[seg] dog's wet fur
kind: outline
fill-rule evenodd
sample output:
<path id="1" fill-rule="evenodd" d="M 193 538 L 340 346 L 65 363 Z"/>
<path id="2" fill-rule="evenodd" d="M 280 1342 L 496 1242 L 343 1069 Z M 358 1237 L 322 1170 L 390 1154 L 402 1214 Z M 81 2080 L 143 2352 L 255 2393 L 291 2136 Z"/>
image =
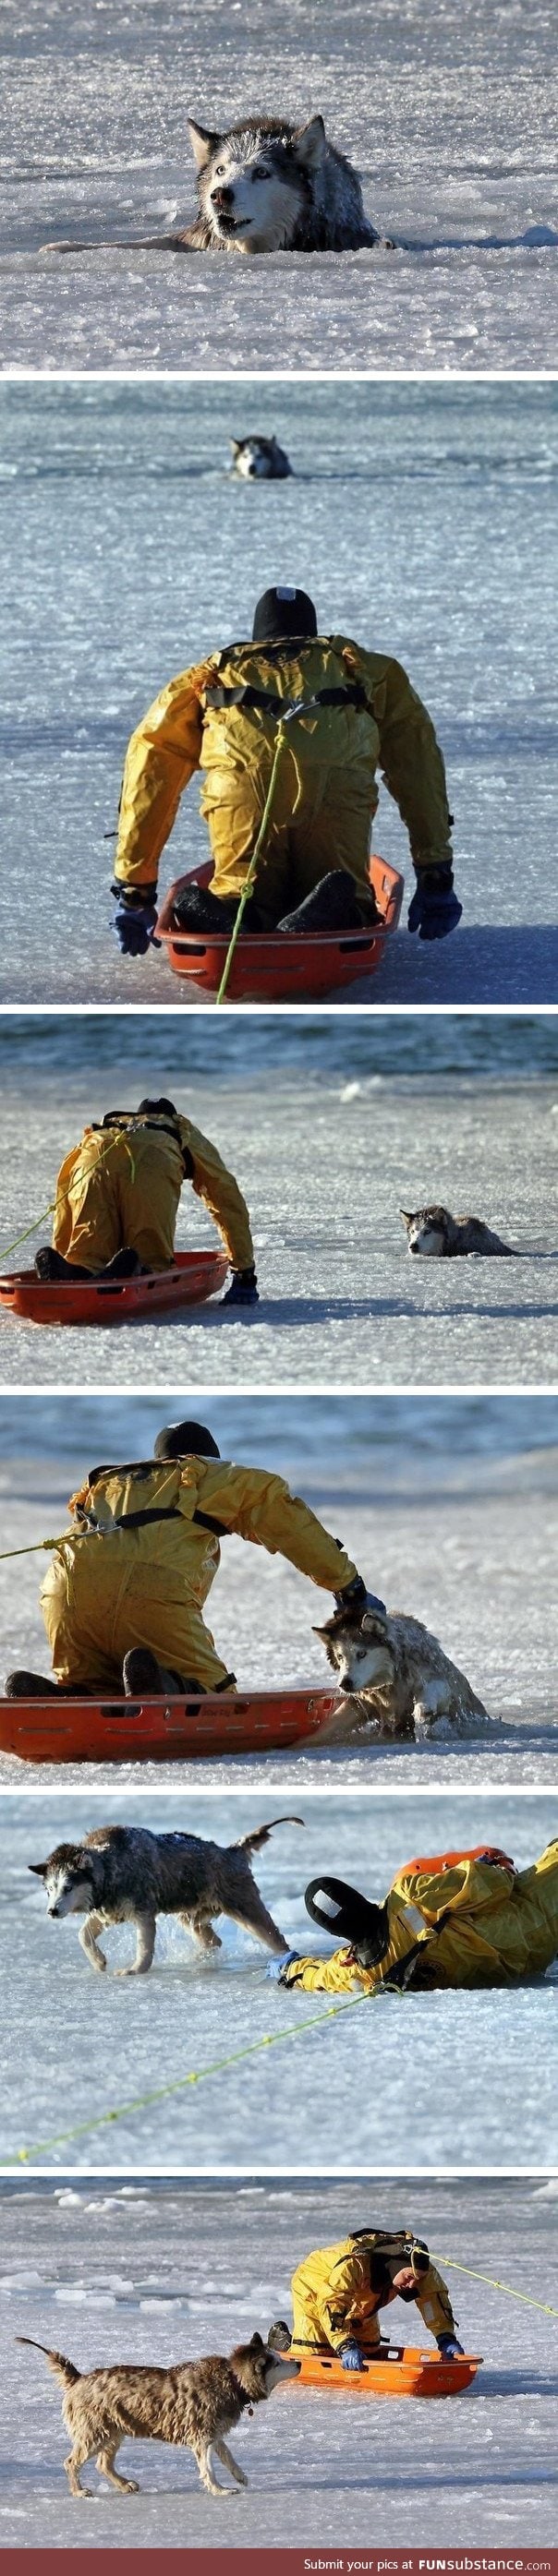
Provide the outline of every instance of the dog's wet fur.
<path id="1" fill-rule="evenodd" d="M 257 435 L 252 435 L 243 439 L 230 438 L 232 457 L 232 472 L 245 479 L 284 479 L 290 476 L 293 470 L 286 452 L 274 436 L 270 438 Z"/>
<path id="2" fill-rule="evenodd" d="M 124 2438 L 151 2439 L 192 2450 L 203 2486 L 212 2496 L 235 2491 L 215 2481 L 211 2451 L 239 2487 L 249 2483 L 227 2447 L 226 2437 L 245 2413 L 269 2398 L 276 2388 L 299 2375 L 300 2364 L 253 2333 L 250 2341 L 235 2348 L 228 2357 L 214 2355 L 164 2368 L 153 2365 L 118 2364 L 81 2373 L 70 2360 L 26 2336 L 15 2339 L 42 2352 L 64 2391 L 61 2413 L 73 2446 L 64 2464 L 72 2497 L 88 2496 L 92 2491 L 81 2484 L 80 2472 L 91 2459 L 111 2487 L 124 2494 L 138 2492 L 137 2482 L 119 2475 L 114 2464 Z"/>
<path id="3" fill-rule="evenodd" d="M 413 1212 L 399 1210 L 406 1233 L 409 1252 L 414 1255 L 441 1258 L 451 1258 L 469 1255 L 516 1257 L 514 1250 L 481 1220 L 471 1215 L 454 1217 L 443 1205 L 428 1205 Z"/>
<path id="4" fill-rule="evenodd" d="M 308 253 L 394 247 L 390 241 L 382 242 L 365 213 L 359 179 L 349 159 L 329 142 L 320 113 L 300 127 L 284 117 L 249 117 L 222 133 L 188 121 L 188 131 L 196 166 L 199 208 L 195 221 L 181 231 L 127 240 L 49 243 L 45 248 L 67 252 L 113 248 L 159 249 L 180 252 L 240 252 L 246 255 L 285 251 Z"/>
<path id="5" fill-rule="evenodd" d="M 108 1824 L 95 1827 L 79 1844 L 59 1844 L 45 1861 L 27 1865 L 44 1882 L 49 1916 L 59 1919 L 71 1913 L 86 1916 L 78 1937 L 91 1967 L 103 1972 L 108 1962 L 97 1941 L 101 1930 L 129 1920 L 136 1929 L 136 1959 L 114 1973 L 120 1976 L 147 1973 L 153 1960 L 158 1914 L 175 1915 L 198 1948 L 208 1953 L 222 1947 L 213 1919 L 223 1914 L 254 1936 L 274 1955 L 284 1954 L 288 1946 L 265 1906 L 252 1876 L 252 1859 L 278 1824 L 303 1822 L 291 1816 L 272 1820 L 226 1848 L 183 1832 L 155 1834 L 144 1828 Z"/>
<path id="6" fill-rule="evenodd" d="M 449 1659 L 436 1638 L 417 1620 L 404 1614 L 367 1612 L 361 1617 L 340 1611 L 315 1631 L 323 1645 L 343 1698 L 320 1733 L 320 1741 L 347 1742 L 361 1730 L 383 1739 L 408 1738 L 418 1741 L 432 1733 L 459 1732 L 487 1719 L 487 1712 L 461 1670 Z"/>

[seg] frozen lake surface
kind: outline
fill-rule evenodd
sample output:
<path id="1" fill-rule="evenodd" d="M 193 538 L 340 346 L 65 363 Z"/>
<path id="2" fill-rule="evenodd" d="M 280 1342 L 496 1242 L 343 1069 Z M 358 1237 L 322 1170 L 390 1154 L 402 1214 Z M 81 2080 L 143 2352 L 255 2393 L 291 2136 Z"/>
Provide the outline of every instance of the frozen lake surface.
<path id="1" fill-rule="evenodd" d="M 153 1968 L 146 1978 L 127 1980 L 93 1974 L 79 1948 L 76 1922 L 47 1920 L 43 1890 L 25 1867 L 97 1823 L 135 1821 L 160 1831 L 186 1829 L 227 1843 L 278 1811 L 268 1780 L 265 1798 L 178 1798 L 174 1785 L 158 1800 L 103 1796 L 17 1795 L 0 1801 L 3 1852 L 0 1934 L 4 1958 L 2 2164 L 25 2149 L 32 2164 L 102 2168 L 109 2154 L 123 2170 L 144 2161 L 156 2168 L 204 2164 L 251 2169 L 257 2137 L 259 2165 L 311 2170 L 319 2153 L 330 2168 L 343 2164 L 473 2168 L 556 2165 L 557 1967 L 515 1989 L 360 1998 L 331 2017 L 332 1996 L 296 1994 L 266 1981 L 267 1954 L 232 1924 L 222 1922 L 223 1951 L 201 1960 L 171 1917 L 161 1924 Z M 381 1902 L 398 1867 L 415 1851 L 474 1846 L 486 1834 L 522 1867 L 534 1860 L 549 1840 L 548 1798 L 491 1794 L 443 1795 L 380 1797 L 305 1798 L 296 1784 L 304 1832 L 286 1824 L 256 1859 L 256 1875 L 267 1903 L 293 1949 L 330 1955 L 332 1943 L 307 1922 L 303 1889 L 325 1867 Z M 135 1954 L 132 1928 L 124 1925 L 106 1936 L 109 1964 L 123 1965 Z M 68 2030 L 72 2032 L 72 2084 L 67 2092 Z M 498 2062 L 497 2086 L 487 2077 Z"/>
<path id="2" fill-rule="evenodd" d="M 255 599 L 271 579 L 295 579 L 315 596 L 322 630 L 344 632 L 400 658 L 433 716 L 445 754 L 463 923 L 445 943 L 419 943 L 401 927 L 377 976 L 345 989 L 345 1003 L 555 1003 L 558 989 L 558 936 L 554 882 L 558 747 L 553 681 L 556 550 L 550 514 L 556 475 L 558 398 L 554 384 L 485 385 L 255 384 L 242 377 L 236 385 L 126 384 L 3 385 L 0 395 L 6 533 L 13 605 L 2 632 L 4 817 L 11 862 L 5 897 L 3 1002 L 46 1005 L 78 1001 L 173 1007 L 190 1018 L 198 1009 L 159 951 L 137 961 L 120 958 L 111 930 L 112 832 L 128 735 L 164 681 L 237 633 L 250 631 Z M 226 474 L 228 440 L 252 430 L 279 435 L 295 468 L 291 481 L 254 486 Z M 193 780 L 163 860 L 161 887 L 207 852 Z M 375 845 L 411 879 L 407 839 L 392 801 L 382 789 Z"/>
<path id="3" fill-rule="evenodd" d="M 5 1021 L 0 1044 L 0 1090 L 4 1152 L 0 1193 L 0 1254 L 52 1199 L 56 1172 L 71 1143 L 122 1093 L 133 1103 L 139 1078 L 153 1095 L 160 1089 L 212 1137 L 243 1188 L 251 1213 L 260 1285 L 259 1307 L 223 1310 L 221 1301 L 155 1322 L 108 1329 L 41 1329 L 0 1312 L 0 1381 L 7 1384 L 164 1384 L 184 1366 L 197 1386 L 298 1384 L 337 1385 L 554 1382 L 558 1302 L 558 1246 L 549 1187 L 558 1152 L 558 1043 L 550 1016 L 538 1038 L 535 1027 L 507 1020 L 481 1050 L 490 1081 L 476 1067 L 479 1027 L 458 1037 L 451 1074 L 452 1039 L 429 1014 L 417 1022 L 410 1040 L 398 1021 L 373 1022 L 367 1015 L 341 1023 L 343 1043 L 331 1062 L 329 1022 L 317 1021 L 314 1047 L 291 1041 L 284 1070 L 282 1027 L 273 1013 L 242 1027 L 239 1047 L 231 1019 L 197 1022 L 196 1063 L 189 1076 L 189 1032 L 182 1022 L 109 1022 L 96 1062 L 97 1019 L 91 1032 L 69 1019 L 51 1047 L 49 1023 Z M 481 1215 L 518 1249 L 517 1261 L 471 1258 L 450 1263 L 409 1258 L 399 1210 L 439 1202 Z M 215 1228 L 191 1190 L 183 1189 L 177 1234 L 179 1249 L 217 1242 Z M 8 1271 L 32 1263 L 37 1245 L 51 1238 L 48 1214 L 28 1241 L 8 1255 Z M 537 1065 L 555 1055 L 555 1078 L 535 1079 Z"/>
<path id="4" fill-rule="evenodd" d="M 293 0 L 282 13 L 254 0 L 247 16 L 238 1 L 206 0 L 202 17 L 189 0 L 134 0 L 123 17 L 111 0 L 103 0 L 92 15 L 82 0 L 26 0 L 25 10 L 5 0 L 2 46 L 7 128 L 3 197 L 2 346 L 7 367 L 180 369 L 305 368 L 423 369 L 544 368 L 556 360 L 557 310 L 553 21 L 547 0 L 485 10 L 482 0 L 462 0 L 458 33 L 449 0 L 428 0 L 421 9 L 383 0 L 374 14 L 374 48 L 364 48 L 360 0 L 343 9 Z M 221 128 L 261 107 L 304 119 L 321 109 L 332 138 L 358 166 L 371 219 L 401 245 L 395 256 L 365 251 L 345 256 L 187 259 L 130 249 L 50 262 L 38 255 L 45 241 L 136 238 L 185 224 L 194 209 L 193 169 L 186 132 L 186 114 Z"/>
<path id="5" fill-rule="evenodd" d="M 424 1619 L 469 1677 L 496 1724 L 473 1737 L 337 1750 L 231 1757 L 173 1766 L 121 1765 L 109 1772 L 113 1787 L 255 1788 L 292 1807 L 307 1784 L 339 1792 L 344 1786 L 462 1784 L 555 1784 L 557 1776 L 556 1589 L 558 1406 L 555 1397 L 338 1397 L 256 1396 L 214 1398 L 208 1416 L 223 1455 L 275 1466 L 345 1542 L 366 1578 L 391 1604 Z M 22 1547 L 66 1527 L 66 1503 L 92 1457 L 149 1455 L 162 1418 L 178 1420 L 195 1405 L 195 1395 L 183 1386 L 161 1398 L 72 1398 L 72 1446 L 66 1397 L 5 1397 L 0 1408 L 0 1545 Z M 328 1600 L 282 1561 L 230 1539 L 211 1598 L 210 1621 L 218 1649 L 242 1688 L 325 1681 L 328 1669 L 312 1624 L 327 1614 Z M 44 1672 L 49 1664 L 38 1603 L 42 1557 L 33 1554 L 0 1566 L 2 1669 L 23 1664 Z M 0 1780 L 27 1785 L 38 1775 L 7 1754 L 0 1761 Z M 69 1765 L 58 1773 L 59 1786 L 84 1786 L 83 1769 Z M 86 1788 L 103 1786 L 103 1768 L 87 1765 Z M 57 1773 L 49 1767 L 45 1784 L 57 1786 Z"/>
<path id="6" fill-rule="evenodd" d="M 5 2343 L 5 2437 L 0 2475 L 0 2513 L 5 2547 L 216 2548 L 221 2544 L 222 2508 L 198 2488 L 192 2455 L 145 2445 L 123 2446 L 121 2466 L 141 2480 L 142 2494 L 121 2500 L 95 2484 L 95 2500 L 74 2510 L 65 2487 L 59 2392 L 41 2357 L 13 2344 L 18 2332 L 66 2349 L 83 2369 L 118 2358 L 162 2364 L 231 2346 L 290 2310 L 291 2271 L 310 2248 L 362 2226 L 410 2224 L 428 2240 L 443 2269 L 447 2257 L 558 2305 L 551 2185 L 535 2181 L 442 2181 L 415 2173 L 400 2182 L 348 2180 L 238 2185 L 136 2182 L 128 2185 L 109 2175 L 104 2183 L 4 2185 L 0 2207 L 2 2312 Z M 504 2549 L 553 2541 L 556 2527 L 556 2324 L 536 2310 L 447 2268 L 463 2341 L 485 2359 L 472 2390 L 448 2404 L 388 2404 L 288 2386 L 233 2436 L 233 2451 L 251 2480 L 227 2519 L 226 2548 L 275 2547 L 320 2544 L 368 2544 L 372 2511 L 375 2543 L 447 2546 L 466 2540 Z M 409 2310 L 392 2308 L 395 2333 L 409 2334 Z"/>

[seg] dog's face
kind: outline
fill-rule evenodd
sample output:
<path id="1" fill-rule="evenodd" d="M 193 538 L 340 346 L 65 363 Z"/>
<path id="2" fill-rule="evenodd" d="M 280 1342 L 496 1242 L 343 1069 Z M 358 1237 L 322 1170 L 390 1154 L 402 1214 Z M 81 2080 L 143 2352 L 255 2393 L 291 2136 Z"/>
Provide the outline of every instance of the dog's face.
<path id="1" fill-rule="evenodd" d="M 393 1678 L 395 1660 L 383 1619 L 373 1612 L 366 1612 L 361 1621 L 336 1618 L 314 1631 L 324 1643 L 329 1663 L 337 1678 L 340 1689 L 350 1696 L 388 1684 Z"/>
<path id="2" fill-rule="evenodd" d="M 88 1913 L 92 1907 L 93 1888 L 91 1858 L 79 1847 L 59 1846 L 45 1862 L 27 1865 L 31 1872 L 44 1880 L 48 1915 L 59 1918 L 71 1913 Z"/>
<path id="3" fill-rule="evenodd" d="M 279 249 L 289 244 L 298 212 L 306 200 L 309 173 L 318 166 L 327 144 L 321 116 L 287 138 L 246 126 L 223 136 L 210 133 L 190 121 L 188 129 L 199 176 L 201 205 L 215 237 L 244 250 Z"/>
<path id="4" fill-rule="evenodd" d="M 230 439 L 234 470 L 240 475 L 248 479 L 273 477 L 275 467 L 276 441 L 255 436 L 241 441 Z"/>
<path id="5" fill-rule="evenodd" d="M 247 2345 L 237 2347 L 230 2357 L 233 2366 L 252 2402 L 257 2403 L 269 2398 L 277 2386 L 299 2376 L 301 2365 L 295 2359 L 263 2342 L 262 2337 L 256 2331 Z"/>
<path id="6" fill-rule="evenodd" d="M 400 1213 L 407 1235 L 409 1253 L 437 1257 L 443 1256 L 448 1240 L 448 1219 L 446 1210 L 440 1206 L 432 1206 L 411 1213 L 401 1209 Z"/>

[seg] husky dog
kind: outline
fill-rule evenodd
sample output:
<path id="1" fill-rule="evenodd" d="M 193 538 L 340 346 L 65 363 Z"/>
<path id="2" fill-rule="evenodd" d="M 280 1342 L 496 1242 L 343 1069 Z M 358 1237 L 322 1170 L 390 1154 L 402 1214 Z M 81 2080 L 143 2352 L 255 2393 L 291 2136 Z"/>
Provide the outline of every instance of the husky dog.
<path id="1" fill-rule="evenodd" d="M 508 1257 L 516 1257 L 513 1247 L 509 1246 L 481 1220 L 471 1216 L 454 1217 L 441 1205 L 430 1205 L 413 1212 L 399 1210 L 407 1235 L 408 1249 L 411 1254 L 442 1258 L 450 1258 L 472 1254 Z"/>
<path id="2" fill-rule="evenodd" d="M 62 252 L 110 248 L 166 249 L 178 252 L 214 251 L 256 254 L 285 250 L 303 252 L 353 250 L 378 244 L 380 238 L 364 212 L 360 182 L 350 162 L 327 138 L 322 117 L 318 114 L 301 127 L 282 117 L 247 119 L 220 135 L 188 120 L 188 131 L 197 169 L 199 209 L 195 222 L 177 233 L 100 243 L 63 242 L 44 246 Z M 379 247 L 393 249 L 393 242 L 382 242 Z"/>
<path id="3" fill-rule="evenodd" d="M 274 436 L 270 438 L 255 435 L 242 440 L 230 439 L 233 460 L 232 471 L 245 479 L 283 479 L 291 475 L 292 469 L 287 455 Z"/>
<path id="4" fill-rule="evenodd" d="M 92 2458 L 110 2486 L 125 2494 L 138 2493 L 137 2482 L 121 2477 L 113 2465 L 124 2438 L 153 2439 L 193 2450 L 202 2485 L 212 2496 L 233 2492 L 213 2477 L 211 2450 L 239 2487 L 248 2485 L 247 2477 L 230 2454 L 225 2437 L 245 2413 L 269 2398 L 277 2386 L 299 2375 L 301 2363 L 270 2347 L 256 2331 L 248 2343 L 235 2348 L 227 2358 L 215 2354 L 193 2362 L 180 2362 L 167 2369 L 153 2365 L 118 2364 L 80 2373 L 70 2360 L 26 2336 L 15 2339 L 41 2351 L 64 2390 L 62 2413 L 73 2446 L 64 2463 L 71 2494 L 76 2498 L 94 2492 L 82 2485 L 79 2473 Z"/>
<path id="5" fill-rule="evenodd" d="M 130 1965 L 114 1972 L 120 1976 L 146 1973 L 152 1965 L 158 1913 L 175 1914 L 198 1947 L 207 1953 L 222 1946 L 211 1919 L 223 1913 L 255 1936 L 274 1954 L 284 1953 L 288 1945 L 267 1911 L 252 1876 L 252 1854 L 265 1844 L 276 1824 L 303 1820 L 282 1816 L 227 1847 L 183 1833 L 154 1834 L 146 1829 L 113 1825 L 97 1826 L 79 1845 L 60 1844 L 45 1861 L 27 1866 L 45 1882 L 48 1914 L 57 1919 L 76 1912 L 87 1917 L 78 1936 L 91 1966 L 103 1972 L 108 1961 L 96 1940 L 102 1927 L 130 1920 L 136 1928 L 136 1957 Z"/>
<path id="6" fill-rule="evenodd" d="M 320 1731 L 320 1742 L 345 1742 L 364 1725 L 378 1737 L 416 1739 L 473 1725 L 474 1721 L 487 1721 L 487 1713 L 462 1672 L 446 1655 L 435 1638 L 420 1622 L 403 1614 L 366 1612 L 362 1615 L 339 1612 L 315 1632 L 324 1644 L 330 1666 L 337 1676 L 340 1689 L 347 1696 Z"/>

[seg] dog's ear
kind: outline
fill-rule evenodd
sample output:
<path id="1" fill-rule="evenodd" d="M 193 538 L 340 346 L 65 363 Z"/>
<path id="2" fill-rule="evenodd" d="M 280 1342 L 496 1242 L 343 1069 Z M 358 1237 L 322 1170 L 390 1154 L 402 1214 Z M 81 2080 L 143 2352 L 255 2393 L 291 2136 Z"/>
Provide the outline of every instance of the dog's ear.
<path id="1" fill-rule="evenodd" d="M 27 1864 L 28 1870 L 44 1879 L 48 1872 L 48 1861 L 35 1864 Z"/>
<path id="2" fill-rule="evenodd" d="M 229 442 L 233 455 L 235 456 L 240 453 L 244 442 L 235 438 L 230 438 Z"/>
<path id="3" fill-rule="evenodd" d="M 259 2331 L 255 2330 L 250 2340 L 249 2350 L 255 2354 L 265 2353 L 267 2348 Z"/>
<path id="4" fill-rule="evenodd" d="M 326 148 L 326 135 L 322 116 L 318 114 L 304 126 L 296 130 L 292 138 L 292 149 L 295 159 L 305 168 L 314 169 L 318 167 L 323 159 Z"/>
<path id="5" fill-rule="evenodd" d="M 207 167 L 220 140 L 219 134 L 207 131 L 192 120 L 188 119 L 187 128 L 197 169 L 200 173 Z"/>
<path id="6" fill-rule="evenodd" d="M 399 1212 L 405 1225 L 409 1225 L 413 1220 L 413 1212 L 409 1212 L 400 1207 Z"/>

